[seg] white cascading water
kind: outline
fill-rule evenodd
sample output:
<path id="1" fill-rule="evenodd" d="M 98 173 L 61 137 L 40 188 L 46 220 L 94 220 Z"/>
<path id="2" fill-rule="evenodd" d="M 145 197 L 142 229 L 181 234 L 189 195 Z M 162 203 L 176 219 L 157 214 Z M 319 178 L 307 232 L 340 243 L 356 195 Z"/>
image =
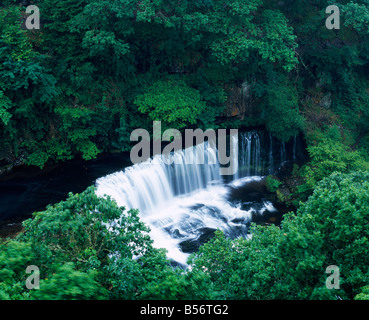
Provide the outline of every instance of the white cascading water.
<path id="1" fill-rule="evenodd" d="M 274 169 L 274 165 L 273 148 L 273 139 L 271 133 L 269 136 L 270 141 L 269 150 L 269 173 L 273 173 Z"/>
<path id="2" fill-rule="evenodd" d="M 218 161 L 218 153 L 216 147 L 205 142 L 197 146 L 176 152 L 171 155 L 173 163 L 168 165 L 168 158 L 163 158 L 159 155 L 143 163 L 129 167 L 122 171 L 101 178 L 96 181 L 97 195 L 101 196 L 108 195 L 117 201 L 118 205 L 123 206 L 127 209 L 139 209 L 141 219 L 149 225 L 155 246 L 168 249 L 168 257 L 185 266 L 189 254 L 181 251 L 180 242 L 197 239 L 205 229 L 220 229 L 230 236 L 247 236 L 246 224 L 251 220 L 252 213 L 256 211 L 261 214 L 266 210 L 273 211 L 275 207 L 269 202 L 265 201 L 259 209 L 241 210 L 241 203 L 235 203 L 228 200 L 230 188 L 237 188 L 252 181 L 259 181 L 263 179 L 265 165 L 262 161 L 260 135 L 256 132 L 247 132 L 230 138 L 235 139 L 233 146 L 239 149 L 239 157 L 231 161 L 238 161 L 239 170 L 232 178 L 233 180 L 226 183 L 220 173 L 221 166 Z M 281 162 L 286 160 L 286 145 L 282 144 L 279 149 Z M 269 161 L 275 162 L 273 155 L 272 142 L 268 153 Z"/>
<path id="3" fill-rule="evenodd" d="M 241 134 L 241 139 L 240 148 L 239 155 L 240 153 L 239 162 L 239 170 L 243 176 L 258 176 L 262 174 L 261 155 L 261 147 L 259 134 L 256 132 L 247 132 Z"/>

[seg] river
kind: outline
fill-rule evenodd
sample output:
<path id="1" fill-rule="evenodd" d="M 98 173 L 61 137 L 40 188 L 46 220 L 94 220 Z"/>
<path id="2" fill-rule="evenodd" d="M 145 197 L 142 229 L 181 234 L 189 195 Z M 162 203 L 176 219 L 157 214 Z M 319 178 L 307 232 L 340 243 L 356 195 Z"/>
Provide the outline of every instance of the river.
<path id="1" fill-rule="evenodd" d="M 35 168 L 18 168 L 11 174 L 0 179 L 0 233 L 5 234 L 19 230 L 20 222 L 30 217 L 33 212 L 45 210 L 46 206 L 66 199 L 69 192 L 77 193 L 84 191 L 89 185 L 96 185 L 98 196 L 110 195 L 122 206 L 139 209 L 141 219 L 150 226 L 155 245 L 168 249 L 168 257 L 183 265 L 189 254 L 197 250 L 199 246 L 211 237 L 216 229 L 221 229 L 230 237 L 247 237 L 248 228 L 251 222 L 264 223 L 279 223 L 286 208 L 273 202 L 274 197 L 267 192 L 264 182 L 264 176 L 277 172 L 283 165 L 296 161 L 302 155 L 300 143 L 294 138 L 288 143 L 280 142 L 264 132 L 251 131 L 239 134 L 237 145 L 239 149 L 238 173 L 231 177 L 223 177 L 219 175 L 220 164 L 187 165 L 185 161 L 189 154 L 205 154 L 207 158 L 213 157 L 217 150 L 208 147 L 204 144 L 175 153 L 176 164 L 169 165 L 151 160 L 144 163 L 132 166 L 128 154 L 105 154 L 94 160 L 89 161 L 75 160 L 43 170 Z"/>

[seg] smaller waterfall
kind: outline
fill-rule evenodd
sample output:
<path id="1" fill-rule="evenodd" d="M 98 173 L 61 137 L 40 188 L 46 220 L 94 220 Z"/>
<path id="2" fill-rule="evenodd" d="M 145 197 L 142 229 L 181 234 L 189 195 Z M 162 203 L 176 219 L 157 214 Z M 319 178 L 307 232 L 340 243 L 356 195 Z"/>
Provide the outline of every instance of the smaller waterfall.
<path id="1" fill-rule="evenodd" d="M 232 142 L 231 146 L 233 147 L 231 154 L 234 155 L 231 159 L 231 161 L 233 161 L 232 167 L 235 168 L 237 168 L 237 171 L 235 175 L 234 173 L 233 180 L 237 180 L 240 178 L 239 161 L 239 135 L 233 135 L 232 137 L 231 135 Z"/>
<path id="2" fill-rule="evenodd" d="M 239 151 L 239 177 L 246 176 L 257 176 L 262 175 L 262 164 L 260 136 L 257 132 L 248 132 L 240 134 L 241 143 L 239 145 L 240 150 Z"/>
<path id="3" fill-rule="evenodd" d="M 280 153 L 281 151 L 280 159 L 281 159 L 280 161 L 282 166 L 287 160 L 286 147 L 286 146 L 285 142 L 282 142 L 281 144 Z"/>
<path id="4" fill-rule="evenodd" d="M 269 158 L 268 156 L 269 164 L 268 162 L 269 170 L 269 174 L 272 174 L 274 171 L 274 165 L 273 148 L 273 138 L 271 134 L 269 136 L 270 141 L 269 150 Z"/>
<path id="5" fill-rule="evenodd" d="M 300 138 L 296 136 L 288 142 L 279 141 L 269 133 L 253 131 L 251 132 L 243 132 L 239 134 L 239 171 L 237 178 L 256 176 L 265 176 L 269 174 L 274 174 L 286 164 L 298 161 L 304 156 L 302 151 Z"/>

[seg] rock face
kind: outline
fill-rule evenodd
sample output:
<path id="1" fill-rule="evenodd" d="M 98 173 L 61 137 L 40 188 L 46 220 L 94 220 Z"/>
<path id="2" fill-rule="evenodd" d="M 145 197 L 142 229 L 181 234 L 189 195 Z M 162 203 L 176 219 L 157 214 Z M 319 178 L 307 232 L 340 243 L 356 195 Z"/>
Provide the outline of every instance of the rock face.
<path id="1" fill-rule="evenodd" d="M 13 168 L 13 165 L 9 164 L 7 165 L 0 165 L 0 177 L 6 174 L 12 173 L 11 172 Z"/>
<path id="2" fill-rule="evenodd" d="M 250 104 L 250 84 L 244 82 L 241 86 L 235 87 L 227 88 L 228 93 L 229 91 L 229 96 L 228 100 L 226 104 L 227 107 L 226 112 L 226 117 L 236 117 L 243 120 L 249 108 Z"/>
<path id="3" fill-rule="evenodd" d="M 201 246 L 212 238 L 213 238 L 214 234 L 216 230 L 211 228 L 203 228 L 200 230 L 201 234 L 198 238 L 184 241 L 179 244 L 182 251 L 182 252 L 187 253 L 192 253 L 197 251 L 200 247 Z"/>
<path id="4" fill-rule="evenodd" d="M 0 222 L 0 239 L 14 238 L 15 237 L 22 231 L 23 231 L 22 221 L 20 220 L 16 220 L 14 221 L 10 221 Z"/>
<path id="5" fill-rule="evenodd" d="M 332 95 L 329 91 L 328 93 L 324 94 L 325 95 L 321 98 L 320 103 L 319 105 L 324 108 L 326 109 L 330 109 L 332 102 Z"/>
<path id="6" fill-rule="evenodd" d="M 0 177 L 5 175 L 11 173 L 15 167 L 19 166 L 24 165 L 24 160 L 22 156 L 21 156 L 17 158 L 14 157 L 9 154 L 6 154 L 5 151 L 1 151 L 3 152 L 0 152 Z"/>
<path id="7" fill-rule="evenodd" d="M 5 150 L 0 150 L 0 178 L 3 174 L 4 175 L 11 172 L 13 168 L 14 167 Z"/>

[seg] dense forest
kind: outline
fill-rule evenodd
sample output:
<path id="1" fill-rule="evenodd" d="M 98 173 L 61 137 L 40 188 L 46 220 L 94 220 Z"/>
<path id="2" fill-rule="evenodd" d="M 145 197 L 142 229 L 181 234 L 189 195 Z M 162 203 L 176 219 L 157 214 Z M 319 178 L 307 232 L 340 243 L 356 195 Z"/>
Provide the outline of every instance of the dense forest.
<path id="1" fill-rule="evenodd" d="M 304 164 L 295 164 L 285 180 L 272 175 L 266 180 L 270 192 L 292 209 L 278 226 L 251 225 L 250 238 L 229 239 L 220 231 L 190 257 L 188 270 L 173 266 L 162 249 L 154 247 L 148 228 L 140 219 L 138 211 L 121 209 L 113 199 L 97 197 L 94 186 L 38 213 L 23 223 L 23 230 L 18 236 L 0 241 L 0 299 L 22 300 L 27 299 L 294 299 L 369 299 L 369 1 L 215 0 L 178 1 L 172 0 L 63 0 L 14 1 L 3 0 L 0 5 L 0 174 L 5 174 L 18 166 L 36 166 L 41 168 L 76 158 L 93 159 L 106 152 L 127 152 L 133 147 L 129 136 L 134 129 L 143 128 L 151 132 L 153 121 L 162 121 L 162 128 L 241 129 L 262 128 L 281 141 L 289 141 L 298 135 L 304 137 L 308 159 Z M 37 265 L 42 270 L 39 290 L 28 290 L 25 285 L 27 265 Z M 41 28 L 29 30 L 25 27 L 28 5 L 36 5 L 40 11 Z M 327 288 L 325 269 L 331 265 L 339 266 L 340 288 L 332 290 Z M 327 5 L 336 4 L 340 10 L 340 29 L 327 29 Z"/>

